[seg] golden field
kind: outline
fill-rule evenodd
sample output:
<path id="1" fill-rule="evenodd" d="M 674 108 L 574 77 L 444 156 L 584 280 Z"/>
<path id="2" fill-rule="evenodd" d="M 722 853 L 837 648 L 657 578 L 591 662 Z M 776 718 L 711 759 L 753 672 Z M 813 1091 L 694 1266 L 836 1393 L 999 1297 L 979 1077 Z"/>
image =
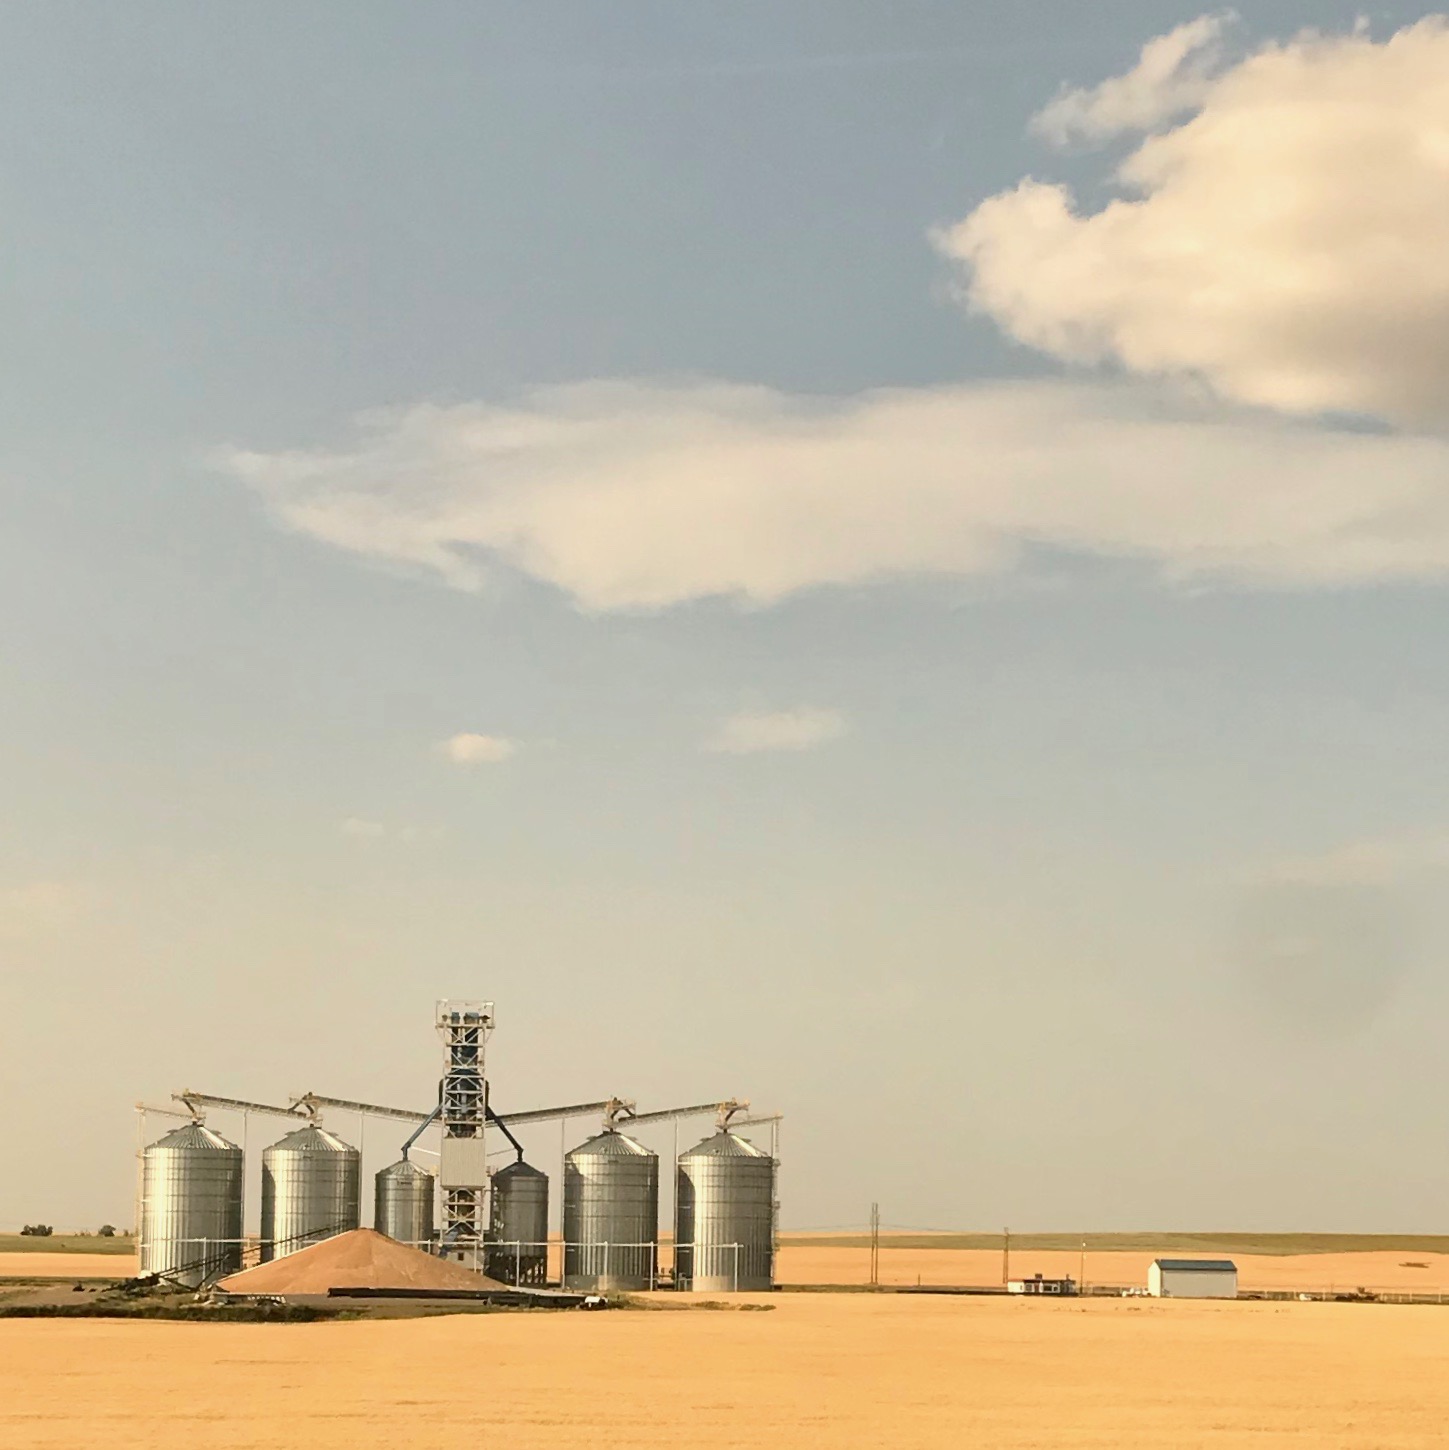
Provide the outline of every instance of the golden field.
<path id="1" fill-rule="evenodd" d="M 1363 1287 L 1378 1291 L 1449 1295 L 1449 1255 L 1398 1250 L 1389 1251 L 1303 1254 L 1252 1254 L 1184 1251 L 1186 1257 L 1230 1257 L 1239 1268 L 1239 1290 L 1350 1290 Z M 881 1247 L 879 1282 L 886 1286 L 943 1285 L 999 1286 L 1003 1281 L 1001 1250 Z M 869 1282 L 869 1252 L 859 1247 L 784 1246 L 779 1254 L 778 1279 L 782 1284 L 861 1285 Z M 1088 1252 L 1085 1258 L 1085 1281 L 1089 1285 L 1145 1286 L 1150 1261 L 1170 1251 L 1150 1252 Z M 1075 1251 L 1012 1250 L 1010 1262 L 1011 1278 L 1025 1278 L 1039 1272 L 1046 1277 L 1078 1277 L 1081 1258 Z"/>
<path id="2" fill-rule="evenodd" d="M 198 1325 L 81 1320 L 0 1321 L 0 1443 L 8 1450 L 66 1450 L 104 1444 L 110 1450 L 430 1450 L 452 1441 L 532 1450 L 643 1447 L 953 1450 L 957 1446 L 1177 1450 L 1288 1444 L 1323 1450 L 1423 1450 L 1444 1445 L 1449 1417 L 1449 1309 L 1322 1303 L 1195 1303 L 1113 1299 L 1053 1302 L 987 1298 L 809 1294 L 772 1296 L 768 1313 L 676 1309 L 509 1314 L 295 1325 Z"/>
<path id="3" fill-rule="evenodd" d="M 27 1252 L 0 1252 L 0 1278 L 121 1278 L 135 1275 L 137 1268 L 135 1255 Z"/>

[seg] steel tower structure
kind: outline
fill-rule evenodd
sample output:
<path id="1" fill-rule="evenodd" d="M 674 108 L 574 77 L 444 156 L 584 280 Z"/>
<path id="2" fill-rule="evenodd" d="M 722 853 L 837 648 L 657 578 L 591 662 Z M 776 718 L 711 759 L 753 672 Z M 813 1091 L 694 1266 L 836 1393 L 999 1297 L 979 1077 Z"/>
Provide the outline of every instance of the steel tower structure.
<path id="1" fill-rule="evenodd" d="M 493 1002 L 449 1000 L 438 1002 L 436 1024 L 444 1045 L 444 1074 L 440 1085 L 439 1114 L 442 1132 L 438 1180 L 443 1196 L 441 1248 L 442 1255 L 471 1263 L 479 1257 L 487 1228 L 488 1167 L 485 1137 L 488 1092 L 485 1071 L 486 1040 L 494 1025 Z"/>

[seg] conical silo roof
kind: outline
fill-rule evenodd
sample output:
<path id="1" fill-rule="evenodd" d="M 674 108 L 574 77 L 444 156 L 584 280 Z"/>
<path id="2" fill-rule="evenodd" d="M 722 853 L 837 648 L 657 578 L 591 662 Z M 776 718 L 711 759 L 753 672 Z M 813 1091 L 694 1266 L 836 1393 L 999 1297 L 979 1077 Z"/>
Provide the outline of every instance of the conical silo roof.
<path id="1" fill-rule="evenodd" d="M 701 1157 L 765 1158 L 770 1156 L 767 1152 L 737 1135 L 728 1131 L 722 1130 L 681 1155 L 681 1159 Z"/>
<path id="2" fill-rule="evenodd" d="M 572 1157 L 592 1156 L 611 1157 L 652 1157 L 657 1155 L 632 1138 L 615 1130 L 606 1130 L 571 1150 L 567 1156 Z"/>
<path id="3" fill-rule="evenodd" d="M 149 1146 L 159 1149 L 239 1150 L 237 1145 L 200 1123 L 192 1122 L 172 1130 Z"/>
<path id="4" fill-rule="evenodd" d="M 401 1159 L 377 1172 L 376 1178 L 400 1181 L 410 1181 L 424 1179 L 431 1179 L 435 1176 L 409 1159 Z"/>
<path id="5" fill-rule="evenodd" d="M 313 1123 L 288 1134 L 270 1146 L 266 1152 L 281 1150 L 293 1153 L 352 1153 L 357 1151 L 337 1136 Z"/>
<path id="6" fill-rule="evenodd" d="M 492 1179 L 496 1185 L 500 1180 L 507 1182 L 547 1179 L 547 1175 L 532 1165 L 520 1159 L 495 1172 Z"/>

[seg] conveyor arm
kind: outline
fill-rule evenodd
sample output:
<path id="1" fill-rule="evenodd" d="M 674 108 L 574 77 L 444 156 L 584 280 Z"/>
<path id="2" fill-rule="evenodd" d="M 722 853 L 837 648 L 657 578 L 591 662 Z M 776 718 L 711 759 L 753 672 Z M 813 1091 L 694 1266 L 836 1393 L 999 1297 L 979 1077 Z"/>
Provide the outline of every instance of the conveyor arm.
<path id="1" fill-rule="evenodd" d="M 315 1117 L 315 1112 L 300 1098 L 287 1107 L 184 1090 L 173 1094 L 173 1099 L 183 1103 L 194 1112 L 197 1105 L 248 1112 L 256 1112 L 287 1117 Z"/>

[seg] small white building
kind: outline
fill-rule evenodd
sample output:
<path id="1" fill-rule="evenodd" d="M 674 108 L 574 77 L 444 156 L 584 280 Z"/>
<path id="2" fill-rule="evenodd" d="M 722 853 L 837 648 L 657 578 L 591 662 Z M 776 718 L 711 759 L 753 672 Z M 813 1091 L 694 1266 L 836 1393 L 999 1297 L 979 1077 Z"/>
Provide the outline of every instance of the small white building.
<path id="1" fill-rule="evenodd" d="M 1007 1287 L 1009 1293 L 1026 1295 L 1071 1296 L 1077 1294 L 1077 1285 L 1070 1277 L 1062 1278 L 1045 1278 L 1040 1272 L 1030 1278 L 1009 1281 Z"/>
<path id="2" fill-rule="evenodd" d="M 1155 1297 L 1196 1298 L 1237 1298 L 1237 1268 L 1232 1261 L 1221 1259 L 1155 1259 L 1149 1268 L 1148 1293 Z"/>

